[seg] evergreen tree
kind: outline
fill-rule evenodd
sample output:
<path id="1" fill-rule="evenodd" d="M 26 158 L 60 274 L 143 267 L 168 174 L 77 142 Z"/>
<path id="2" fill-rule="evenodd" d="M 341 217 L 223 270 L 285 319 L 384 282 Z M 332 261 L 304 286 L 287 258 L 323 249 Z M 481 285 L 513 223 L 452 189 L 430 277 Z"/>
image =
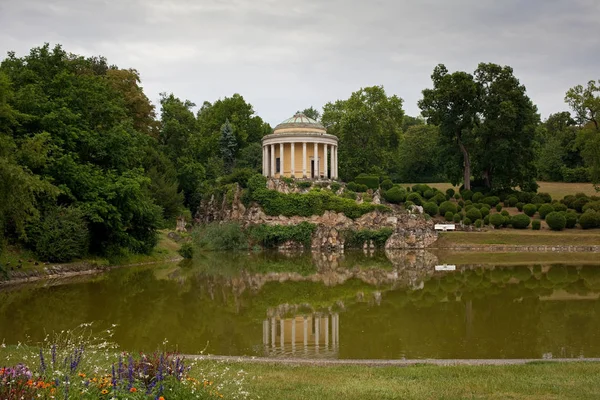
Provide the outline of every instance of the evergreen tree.
<path id="1" fill-rule="evenodd" d="M 235 156 L 237 148 L 237 141 L 232 127 L 228 120 L 228 118 L 221 128 L 221 135 L 219 141 L 220 150 L 223 160 L 225 173 L 229 174 L 233 169 L 235 161 Z"/>

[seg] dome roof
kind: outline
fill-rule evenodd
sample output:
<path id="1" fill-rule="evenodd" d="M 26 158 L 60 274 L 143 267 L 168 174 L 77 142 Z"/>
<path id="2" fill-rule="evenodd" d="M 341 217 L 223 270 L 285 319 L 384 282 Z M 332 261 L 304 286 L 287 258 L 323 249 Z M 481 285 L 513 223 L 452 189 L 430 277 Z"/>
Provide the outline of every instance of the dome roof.
<path id="1" fill-rule="evenodd" d="M 295 128 L 309 128 L 321 130 L 325 130 L 324 126 L 316 120 L 312 119 L 301 113 L 294 114 L 294 116 L 283 121 L 274 128 L 274 132 L 280 129 Z"/>

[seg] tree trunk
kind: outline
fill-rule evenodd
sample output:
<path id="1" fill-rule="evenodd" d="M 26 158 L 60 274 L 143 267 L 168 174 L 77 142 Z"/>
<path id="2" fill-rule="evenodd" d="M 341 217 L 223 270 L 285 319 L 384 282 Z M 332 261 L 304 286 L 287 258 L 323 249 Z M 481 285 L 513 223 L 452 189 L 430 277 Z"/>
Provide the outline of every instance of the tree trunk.
<path id="1" fill-rule="evenodd" d="M 462 153 L 463 153 L 464 163 L 464 186 L 465 190 L 470 190 L 471 188 L 470 182 L 471 172 L 471 166 L 470 157 L 468 152 L 464 145 L 459 140 L 458 144 Z"/>
<path id="2" fill-rule="evenodd" d="M 490 173 L 488 169 L 486 169 L 483 174 L 483 176 L 484 182 L 487 188 L 491 188 L 491 180 Z"/>

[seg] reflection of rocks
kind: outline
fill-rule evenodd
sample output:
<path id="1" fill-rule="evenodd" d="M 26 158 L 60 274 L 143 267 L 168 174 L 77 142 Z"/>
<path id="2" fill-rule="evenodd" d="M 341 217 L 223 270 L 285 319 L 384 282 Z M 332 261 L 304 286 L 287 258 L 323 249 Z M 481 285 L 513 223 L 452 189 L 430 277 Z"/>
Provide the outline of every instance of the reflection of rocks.
<path id="1" fill-rule="evenodd" d="M 437 239 L 437 233 L 433 228 L 433 223 L 415 215 L 405 215 L 402 222 L 396 224 L 395 231 L 385 244 L 385 249 L 421 249 L 426 248 L 433 244 Z"/>

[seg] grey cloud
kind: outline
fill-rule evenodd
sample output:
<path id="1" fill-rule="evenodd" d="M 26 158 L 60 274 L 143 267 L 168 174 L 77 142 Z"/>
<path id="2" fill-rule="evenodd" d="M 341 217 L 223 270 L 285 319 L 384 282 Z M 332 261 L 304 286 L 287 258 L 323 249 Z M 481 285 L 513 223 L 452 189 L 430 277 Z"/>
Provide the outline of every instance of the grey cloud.
<path id="1" fill-rule="evenodd" d="M 159 92 L 168 91 L 199 104 L 238 92 L 254 105 L 256 112 L 273 125 L 297 110 L 312 105 L 320 108 L 325 102 L 348 97 L 351 92 L 368 85 L 383 84 L 389 94 L 396 94 L 404 99 L 407 114 L 418 115 L 417 101 L 423 88 L 430 86 L 430 74 L 435 64 L 444 63 L 452 70 L 474 71 L 478 62 L 495 62 L 512 66 L 543 115 L 566 109 L 563 98 L 567 88 L 590 79 L 599 79 L 600 41 L 596 33 L 600 12 L 600 4 L 593 0 L 509 0 L 500 2 L 488 0 L 427 0 L 418 2 L 386 0 L 369 1 L 317 0 L 296 1 L 286 0 L 193 0 L 149 1 L 4 0 L 0 7 L 0 51 L 16 50 L 19 55 L 44 42 L 62 43 L 67 51 L 88 55 L 105 55 L 111 63 L 140 70 L 145 89 L 152 100 L 157 101 Z"/>

